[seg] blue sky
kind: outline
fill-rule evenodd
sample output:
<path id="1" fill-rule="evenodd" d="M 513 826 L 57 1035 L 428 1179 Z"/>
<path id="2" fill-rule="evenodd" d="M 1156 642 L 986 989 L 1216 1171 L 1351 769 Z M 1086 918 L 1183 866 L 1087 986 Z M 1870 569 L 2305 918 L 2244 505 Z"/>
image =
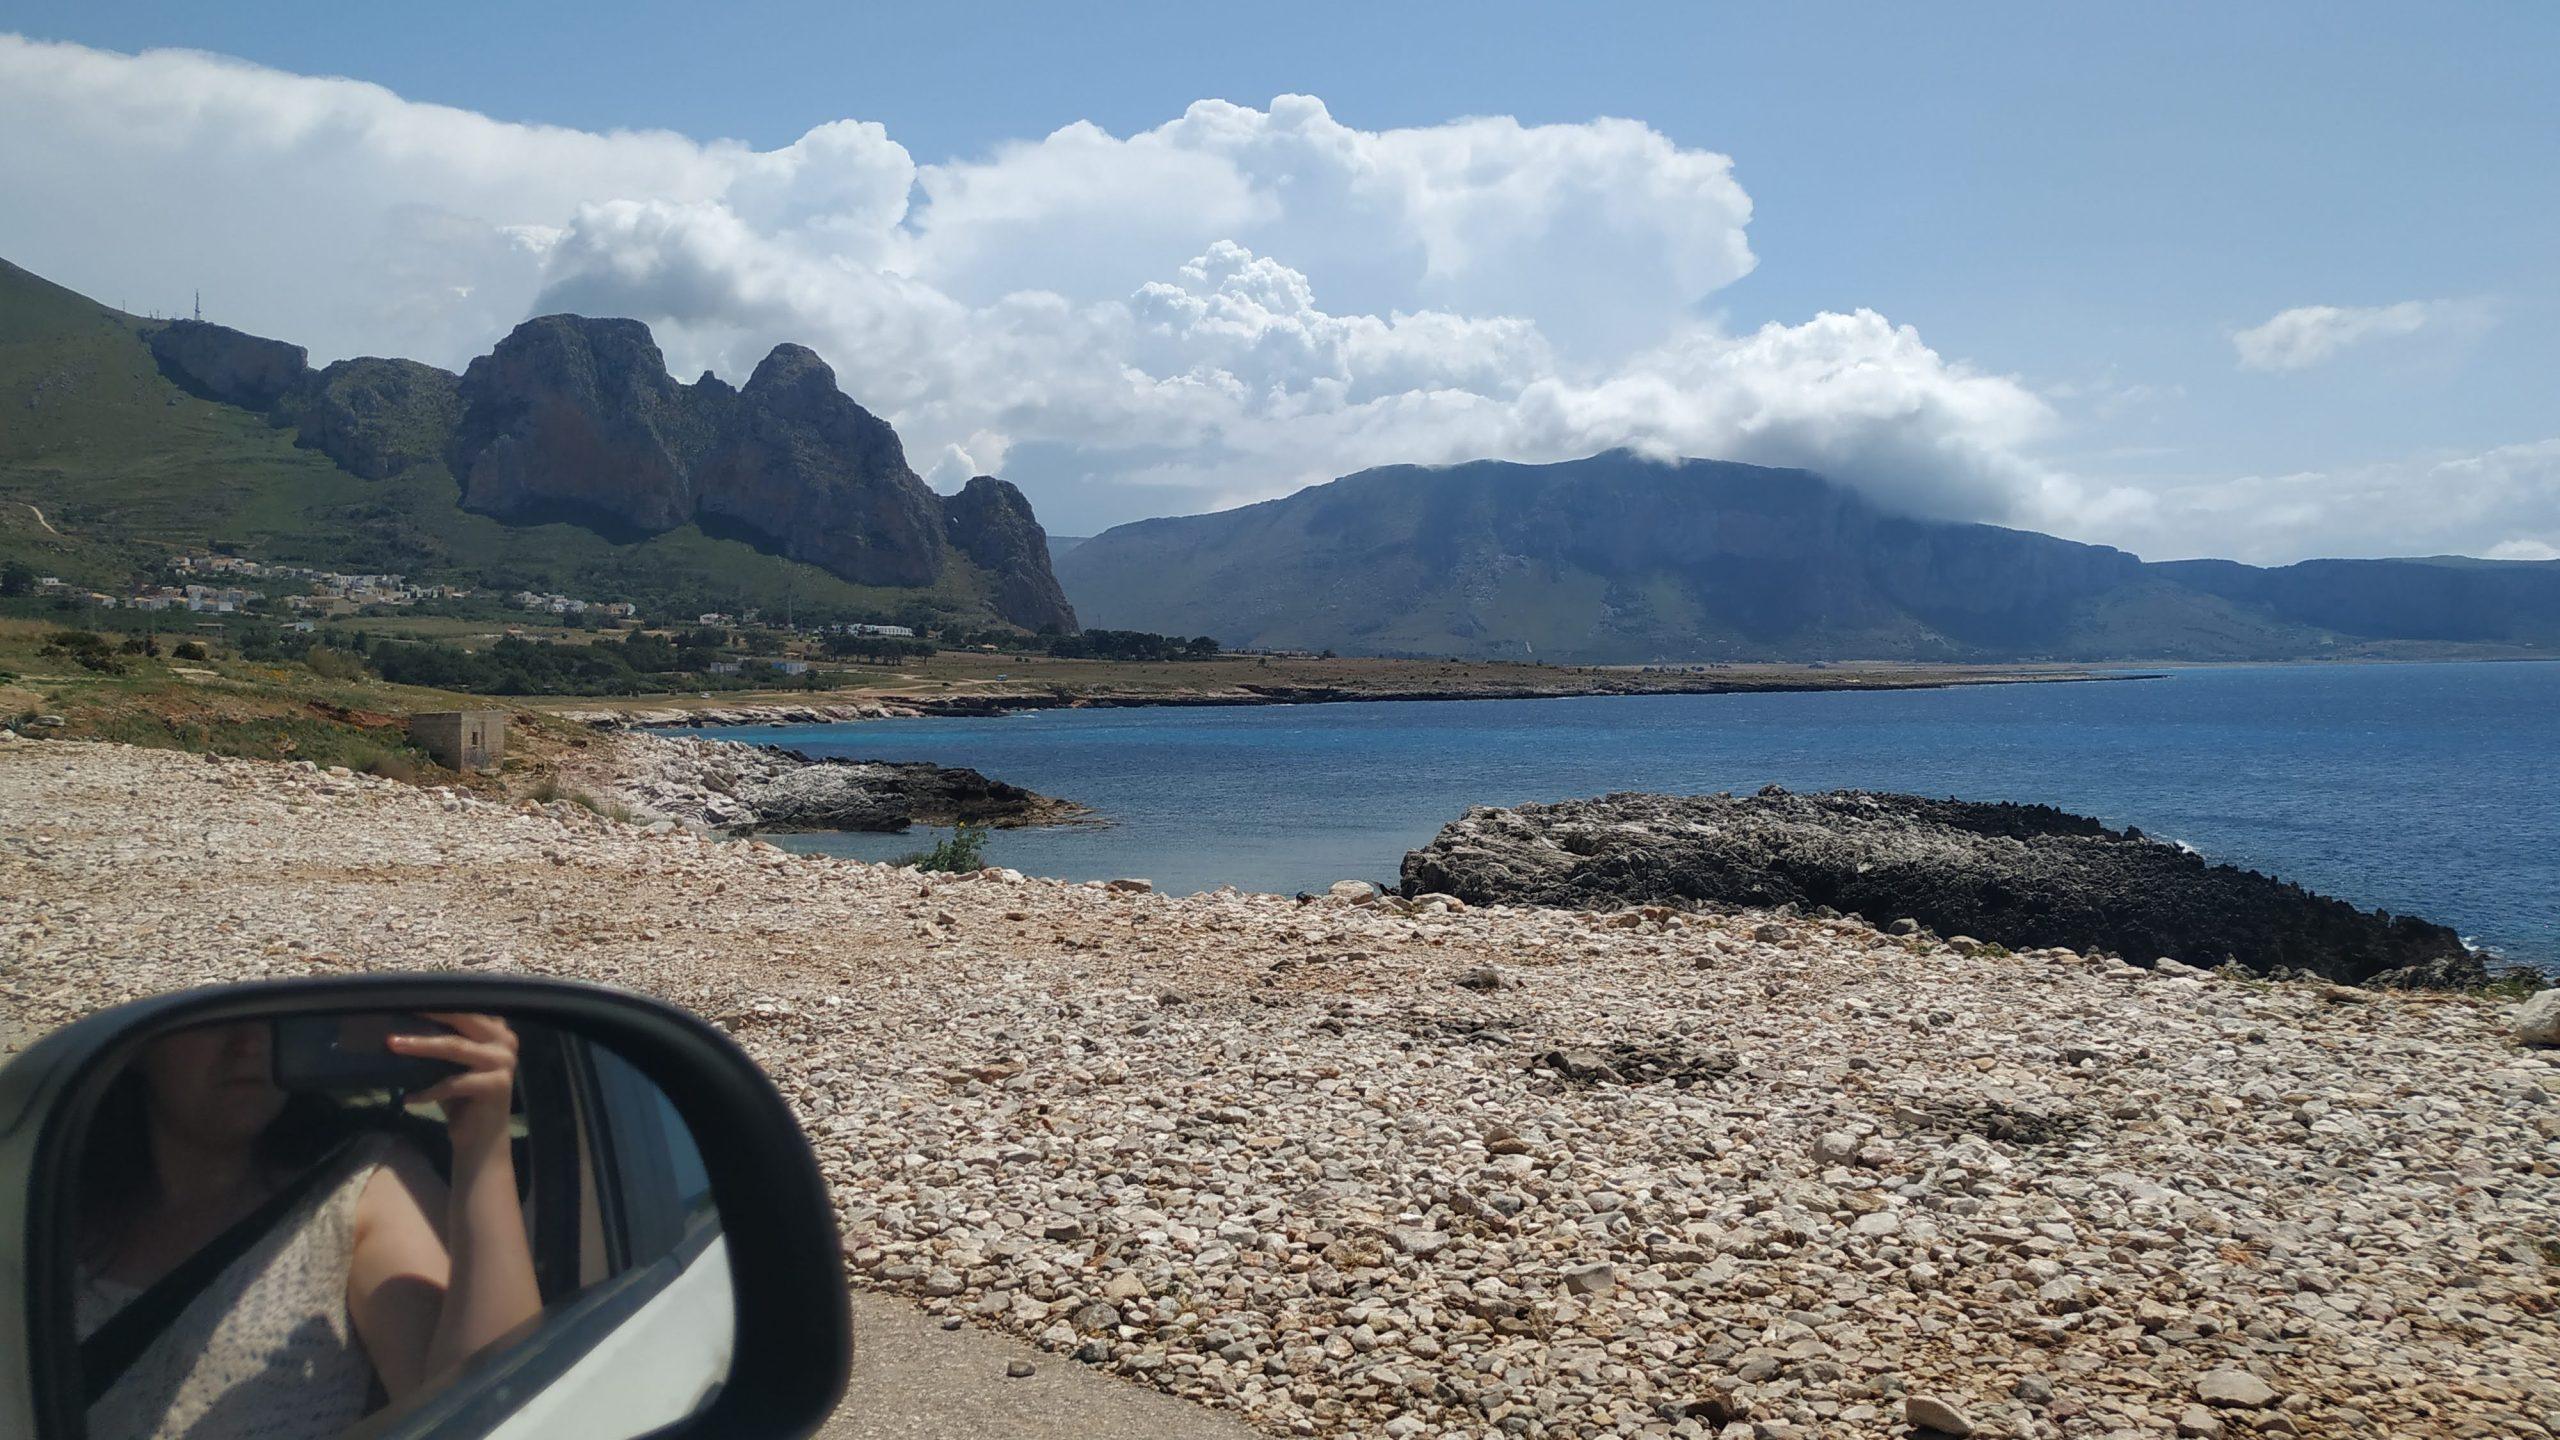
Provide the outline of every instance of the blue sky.
<path id="1" fill-rule="evenodd" d="M 1278 16 L 1231 7 L 624 5 L 604 7 L 64 4 L 0 3 L 0 29 L 117 52 L 196 47 L 294 76 L 346 76 L 499 120 L 586 130 L 661 129 L 773 151 L 838 118 L 874 121 L 918 166 L 977 161 L 1080 121 L 1129 138 L 1213 97 L 1260 110 L 1284 93 L 1317 96 L 1337 124 L 1365 134 L 1428 129 L 1471 115 L 1562 127 L 1626 116 L 1683 151 L 1727 156 L 1747 204 L 1748 272 L 1663 291 L 1663 302 L 1733 336 L 1869 307 L 1955 368 L 2008 379 L 2051 411 L 2029 426 L 1983 395 L 1948 402 L 1979 434 L 1812 446 L 1807 459 L 1886 470 L 1957 443 L 1990 452 L 2008 478 L 1932 482 L 1919 506 L 2060 530 L 2164 555 L 2225 549 L 2264 559 L 2430 547 L 2530 555 L 2560 543 L 2560 409 L 2560 85 L 2560 8 L 2544 6 L 1297 6 Z M 1286 427 L 1203 429 L 1116 444 L 1031 422 L 971 450 L 1012 458 L 1055 530 L 1285 490 L 1326 462 L 1391 459 L 1337 438 L 1293 452 Z M 1476 319 L 1518 310 L 1571 350 L 1571 304 L 1481 291 L 1444 303 L 1274 248 L 1247 246 L 1366 314 L 1440 305 Z M 93 255 L 75 229 L 0 221 L 0 252 L 87 289 L 151 286 L 150 255 Z M 2318 342 L 2278 368 L 2247 364 L 2233 337 L 2299 307 L 2335 307 Z M 221 284 L 252 310 L 236 323 L 313 324 L 243 265 Z M 2482 484 L 2470 529 L 2425 528 L 2438 491 Z M 903 428 L 960 434 L 964 422 L 891 402 Z M 842 320 L 811 334 L 821 353 L 863 346 Z M 1007 262 L 1008 284 L 1040 285 L 1038 254 Z M 716 338 L 669 351 L 732 369 Z M 1139 460 L 1176 479 L 1122 484 L 1113 472 Z M 1591 253 L 1549 233 L 1556 274 Z M 1765 440 L 1747 458 L 1789 459 L 1785 443 Z M 859 399 L 861 365 L 830 355 Z M 765 343 L 758 324 L 738 320 L 736 344 Z M 1107 232 L 1076 232 L 1061 244 L 1111 245 Z M 1851 475 L 1890 500 L 1898 480 Z M 1163 463 L 1193 441 L 1209 459 Z M 2405 500 L 2412 524 L 2376 523 Z"/>

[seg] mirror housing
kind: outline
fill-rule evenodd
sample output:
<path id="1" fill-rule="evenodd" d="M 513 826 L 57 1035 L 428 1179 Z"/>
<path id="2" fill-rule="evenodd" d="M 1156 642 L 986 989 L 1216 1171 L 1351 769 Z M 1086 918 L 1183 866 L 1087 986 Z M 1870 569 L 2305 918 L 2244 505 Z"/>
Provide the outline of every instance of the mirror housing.
<path id="1" fill-rule="evenodd" d="M 55 1241 L 68 1234 L 79 1150 L 100 1094 L 152 1037 L 190 1026 L 352 1010 L 499 1011 L 572 1031 L 615 1052 L 659 1088 L 692 1132 L 726 1226 L 725 1244 L 737 1324 L 730 1370 L 713 1402 L 658 1436 L 800 1437 L 821 1426 L 841 1397 L 850 1372 L 851 1330 L 840 1243 L 831 1199 L 795 1117 L 762 1070 L 726 1035 L 681 1009 L 631 993 L 588 984 L 535 978 L 376 974 L 224 985 L 150 997 L 98 1012 L 42 1037 L 0 1070 L 0 1433 L 46 1440 L 81 1435 L 84 1419 L 71 1321 L 70 1261 Z M 503 1381 L 469 1387 L 359 1426 L 371 1438 L 497 1434 L 539 1392 Z"/>

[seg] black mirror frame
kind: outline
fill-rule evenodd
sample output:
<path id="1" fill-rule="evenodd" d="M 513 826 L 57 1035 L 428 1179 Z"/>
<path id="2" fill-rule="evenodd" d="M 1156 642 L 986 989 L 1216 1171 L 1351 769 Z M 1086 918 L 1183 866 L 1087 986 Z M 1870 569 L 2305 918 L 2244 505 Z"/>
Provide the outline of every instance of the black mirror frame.
<path id="1" fill-rule="evenodd" d="M 840 1401 L 850 1373 L 852 1335 L 840 1240 L 831 1198 L 798 1122 L 768 1077 L 726 1034 L 677 1007 L 626 991 L 552 979 L 413 973 L 248 982 L 164 994 L 100 1011 L 44 1036 L 0 1070 L 0 1433 L 52 1438 L 79 1434 L 84 1416 L 71 1387 L 77 1356 L 62 1352 L 71 1321 L 69 1256 L 39 1249 L 41 1239 L 65 1235 L 78 1142 L 101 1091 L 151 1036 L 184 1026 L 256 1017 L 355 1009 L 500 1010 L 574 1030 L 615 1050 L 663 1089 L 695 1136 L 720 1207 L 737 1311 L 731 1373 L 711 1407 L 652 1436 L 801 1437 L 816 1431 Z"/>

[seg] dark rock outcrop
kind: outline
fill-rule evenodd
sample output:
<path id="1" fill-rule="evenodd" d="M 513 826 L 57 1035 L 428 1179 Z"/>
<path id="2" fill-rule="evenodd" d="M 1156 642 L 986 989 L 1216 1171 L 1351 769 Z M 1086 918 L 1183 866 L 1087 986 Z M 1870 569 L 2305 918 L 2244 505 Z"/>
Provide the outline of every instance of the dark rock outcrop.
<path id="1" fill-rule="evenodd" d="M 1051 544 L 1023 494 L 1008 481 L 980 475 L 942 502 L 949 541 L 996 580 L 995 608 L 1013 622 L 1033 630 L 1075 631 L 1077 619 L 1050 569 Z"/>
<path id="2" fill-rule="evenodd" d="M 639 815 L 719 831 L 903 831 L 913 824 L 975 824 L 1001 828 L 1069 822 L 1087 817 L 1084 807 L 992 779 L 978 771 L 919 762 L 887 762 L 812 756 L 784 748 L 690 737 L 636 737 L 612 753 L 613 770 L 603 782 L 611 795 Z"/>
<path id="3" fill-rule="evenodd" d="M 920 762 L 880 762 L 816 759 L 786 750 L 773 752 L 786 766 L 769 778 L 740 788 L 737 797 L 755 812 L 754 829 L 765 831 L 901 831 L 916 823 L 943 825 L 975 824 L 999 828 L 1054 823 L 1082 814 L 1082 808 L 989 777 L 975 770 Z"/>
<path id="4" fill-rule="evenodd" d="M 149 335 L 150 349 L 163 374 L 188 391 L 200 397 L 261 412 L 269 411 L 302 384 L 308 370 L 305 348 L 193 319 L 167 322 Z"/>
<path id="5" fill-rule="evenodd" d="M 406 359 L 363 357 L 333 363 L 308 378 L 279 408 L 295 426 L 299 444 L 318 450 L 355 475 L 370 480 L 382 480 L 416 465 L 440 459 L 462 414 L 458 378 L 449 372 Z"/>
<path id="6" fill-rule="evenodd" d="M 505 518 L 534 519 L 572 517 L 627 531 L 656 533 L 691 521 L 696 502 L 686 452 L 699 431 L 684 388 L 672 379 L 646 326 L 637 321 L 554 315 L 527 321 L 467 368 L 459 387 L 464 412 L 451 448 L 451 467 L 462 482 L 464 507 Z"/>
<path id="7" fill-rule="evenodd" d="M 832 369 L 806 347 L 776 346 L 733 399 L 719 392 L 695 392 L 707 443 L 692 463 L 699 511 L 707 526 L 738 528 L 791 558 L 807 561 L 857 583 L 902 587 L 929 586 L 939 578 L 944 554 L 939 497 L 908 467 L 895 430 L 839 391 Z"/>
<path id="8" fill-rule="evenodd" d="M 2146 965 L 2159 956 L 2209 968 L 2232 960 L 2256 972 L 2305 972 L 2347 982 L 2480 983 L 2484 967 L 2450 929 L 2421 920 L 2365 911 L 2256 872 L 2208 863 L 2191 852 L 2048 807 L 1854 792 L 1796 795 L 1772 788 L 1750 797 L 1624 794 L 1552 804 L 1473 809 L 1403 861 L 1405 893 L 1447 893 L 1468 901 L 1601 908 L 1645 905 L 1830 908 L 1884 921 L 1909 917 L 1943 935 L 1965 935 L 2019 949 L 2056 946 L 2109 951 Z"/>
<path id="9" fill-rule="evenodd" d="M 939 584 L 956 554 L 988 573 L 995 613 L 1028 629 L 1074 628 L 1026 501 L 1008 485 L 991 497 L 975 481 L 961 497 L 940 498 L 908 465 L 894 429 L 843 394 L 830 367 L 806 346 L 776 346 L 741 389 L 707 374 L 690 387 L 672 379 L 645 325 L 557 314 L 525 323 L 469 368 L 459 385 L 463 412 L 450 452 L 467 508 L 514 519 L 575 518 L 608 529 L 650 535 L 693 522 L 865 585 L 913 589 Z"/>

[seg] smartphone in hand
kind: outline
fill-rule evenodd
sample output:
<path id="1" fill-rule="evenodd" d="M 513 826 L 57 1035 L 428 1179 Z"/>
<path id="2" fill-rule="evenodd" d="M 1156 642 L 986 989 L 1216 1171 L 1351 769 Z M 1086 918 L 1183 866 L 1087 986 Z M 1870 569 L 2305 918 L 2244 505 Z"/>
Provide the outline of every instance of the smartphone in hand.
<path id="1" fill-rule="evenodd" d="M 378 1090 L 410 1092 L 426 1089 L 464 1068 L 447 1061 L 398 1055 L 387 1049 L 386 1040 L 392 1034 L 451 1034 L 451 1028 L 417 1015 L 385 1011 L 281 1017 L 272 1022 L 271 1068 L 275 1085 L 289 1092 L 345 1093 Z"/>

